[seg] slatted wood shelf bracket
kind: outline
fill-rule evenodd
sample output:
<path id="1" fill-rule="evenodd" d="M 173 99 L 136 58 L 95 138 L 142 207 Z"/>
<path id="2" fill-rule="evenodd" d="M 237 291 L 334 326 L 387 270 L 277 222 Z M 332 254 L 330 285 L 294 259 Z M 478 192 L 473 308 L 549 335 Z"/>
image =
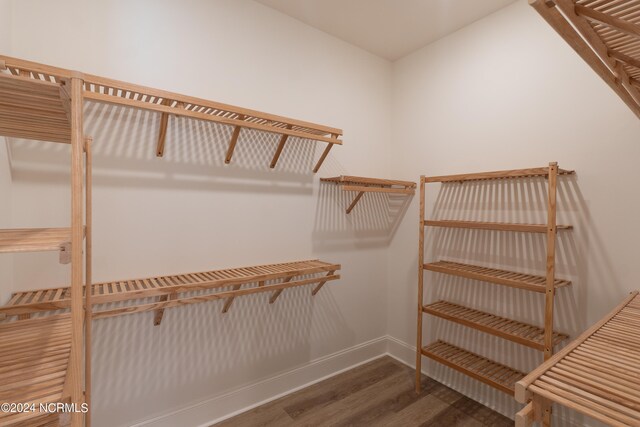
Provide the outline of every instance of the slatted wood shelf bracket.
<path id="1" fill-rule="evenodd" d="M 323 182 L 332 183 L 341 186 L 343 191 L 354 191 L 358 193 L 346 211 L 349 215 L 353 209 L 365 193 L 370 192 L 374 192 L 392 194 L 397 194 L 412 195 L 415 193 L 416 183 L 409 181 L 393 180 L 352 176 L 341 176 L 319 179 Z"/>
<path id="2" fill-rule="evenodd" d="M 565 406 L 612 426 L 640 426 L 640 341 L 640 297 L 637 291 L 632 293 L 619 305 L 606 316 L 587 330 L 583 334 L 525 377 L 517 382 L 515 395 L 517 400 L 522 403 L 534 402 L 543 399 Z M 526 427 L 528 420 L 537 421 L 541 419 L 535 413 L 530 417 L 524 410 L 516 418 L 518 427 Z"/>
<path id="3" fill-rule="evenodd" d="M 546 292 L 546 277 L 526 274 L 510 271 L 448 261 L 439 261 L 437 262 L 424 264 L 424 269 L 435 272 L 476 280 L 542 293 Z M 557 289 L 571 284 L 570 280 L 559 279 L 555 279 L 555 288 Z"/>
<path id="4" fill-rule="evenodd" d="M 637 2 L 633 0 L 605 0 L 601 1 L 585 0 L 529 0 L 530 4 L 547 22 L 618 95 L 633 112 L 640 118 L 640 54 L 637 48 L 637 42 L 640 35 L 640 18 L 637 13 Z"/>
<path id="5" fill-rule="evenodd" d="M 439 340 L 422 348 L 421 354 L 456 370 L 506 393 L 510 394 L 514 394 L 514 386 L 517 381 L 523 378 L 526 374 L 476 354 L 452 345 L 443 341 Z"/>
<path id="6" fill-rule="evenodd" d="M 154 324 L 160 324 L 164 309 L 214 300 L 225 300 L 223 312 L 228 311 L 235 297 L 257 293 L 272 292 L 270 303 L 274 303 L 284 289 L 316 283 L 311 295 L 315 295 L 326 282 L 339 279 L 340 275 L 335 273 L 342 267 L 338 264 L 334 264 L 316 260 L 294 262 L 230 269 L 157 277 L 92 284 L 91 302 L 93 306 L 122 301 L 138 301 L 134 304 L 121 307 L 102 308 L 93 312 L 93 318 L 97 319 L 139 312 L 155 311 Z M 67 309 L 70 303 L 69 287 L 62 287 L 14 293 L 8 304 L 0 308 L 0 312 L 9 316 L 28 315 L 33 313 Z M 157 297 L 157 302 L 139 301 L 151 297 Z M 206 291 L 196 296 L 188 294 L 195 291 Z M 219 290 L 225 287 L 232 287 L 232 290 Z"/>
<path id="7" fill-rule="evenodd" d="M 24 404 L 35 404 L 36 412 L 14 412 L 0 411 L 0 426 L 40 425 L 42 419 L 57 421 L 58 415 L 44 414 L 39 411 L 39 404 L 63 402 L 69 398 L 64 392 L 67 379 L 71 342 L 71 317 L 67 314 L 0 324 L 0 401 Z"/>
<path id="8" fill-rule="evenodd" d="M 0 253 L 39 252 L 56 251 L 60 251 L 60 263 L 67 264 L 71 261 L 71 228 L 24 228 L 22 229 L 8 229 L 0 230 Z"/>
<path id="9" fill-rule="evenodd" d="M 166 148 L 166 139 L 170 115 L 184 117 L 231 126 L 233 130 L 224 163 L 230 163 L 243 128 L 247 129 L 281 135 L 270 164 L 271 169 L 275 167 L 286 143 L 291 137 L 326 143 L 326 147 L 313 169 L 314 173 L 318 171 L 333 146 L 342 144 L 343 133 L 340 129 L 230 105 L 125 82 L 0 55 L 0 86 L 0 101 L 0 114 L 0 135 L 70 143 L 70 127 L 63 110 L 67 100 L 65 89 L 66 82 L 73 77 L 82 80 L 82 96 L 84 100 L 155 112 L 161 114 L 155 155 L 162 157 Z M 46 125 L 39 125 L 43 117 L 49 121 Z M 19 107 L 25 107 L 17 113 Z"/>
<path id="10" fill-rule="evenodd" d="M 444 301 L 434 303 L 423 306 L 423 311 L 428 314 L 435 316 L 490 334 L 527 346 L 542 351 L 544 350 L 544 331 L 542 328 L 499 316 Z M 554 346 L 569 338 L 564 334 L 554 332 Z"/>

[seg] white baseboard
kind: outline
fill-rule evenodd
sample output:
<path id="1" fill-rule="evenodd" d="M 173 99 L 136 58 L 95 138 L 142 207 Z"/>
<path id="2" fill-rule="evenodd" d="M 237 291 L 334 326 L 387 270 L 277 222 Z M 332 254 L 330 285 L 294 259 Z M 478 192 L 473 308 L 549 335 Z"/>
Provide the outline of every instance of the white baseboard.
<path id="1" fill-rule="evenodd" d="M 387 355 L 410 367 L 415 369 L 415 347 L 393 337 L 387 335 L 317 359 L 288 371 L 269 377 L 250 385 L 242 387 L 171 412 L 133 424 L 131 427 L 166 427 L 183 426 L 206 427 L 264 404 L 383 356 Z M 558 419 L 558 425 L 575 427 L 598 426 L 601 424 L 588 422 L 580 417 L 569 416 Z M 464 394 L 464 389 L 458 391 Z"/>
<path id="2" fill-rule="evenodd" d="M 257 382 L 179 409 L 159 416 L 138 422 L 130 427 L 172 427 L 179 426 L 208 427 L 215 423 L 231 417 L 291 393 L 387 354 L 387 347 L 388 337 L 384 336 L 312 361 L 306 364 Z"/>

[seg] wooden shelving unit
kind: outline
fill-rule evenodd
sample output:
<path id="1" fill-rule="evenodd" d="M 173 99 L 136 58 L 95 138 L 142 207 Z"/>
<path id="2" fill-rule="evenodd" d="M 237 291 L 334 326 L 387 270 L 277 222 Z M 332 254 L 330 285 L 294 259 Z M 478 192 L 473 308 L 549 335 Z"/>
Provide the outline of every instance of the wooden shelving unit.
<path id="1" fill-rule="evenodd" d="M 605 0 L 601 1 L 585 0 L 529 0 L 530 4 L 618 95 L 640 119 L 640 54 L 637 48 L 637 39 L 640 34 L 640 19 L 637 13 L 637 2 L 633 0 Z"/>
<path id="2" fill-rule="evenodd" d="M 513 394 L 515 382 L 525 375 L 507 367 L 441 341 L 423 347 L 423 316 L 427 314 L 441 318 L 542 351 L 546 360 L 551 357 L 554 347 L 567 339 L 567 335 L 553 331 L 553 305 L 556 289 L 570 285 L 569 281 L 555 278 L 555 241 L 558 230 L 571 230 L 571 225 L 556 225 L 556 206 L 557 176 L 570 175 L 573 171 L 559 169 L 556 163 L 550 163 L 549 167 L 430 177 L 421 176 L 420 185 L 420 208 L 417 335 L 416 374 L 416 391 L 420 390 L 422 356 L 426 356 L 505 392 Z M 427 183 L 462 183 L 470 181 L 518 179 L 545 176 L 548 180 L 547 224 L 528 224 L 446 220 L 426 220 L 425 215 L 425 188 Z M 511 232 L 544 233 L 547 237 L 546 276 L 539 276 L 443 260 L 428 263 L 424 261 L 425 227 L 447 227 Z M 424 270 L 546 294 L 545 295 L 544 327 L 539 327 L 445 301 L 424 304 Z"/>
<path id="3" fill-rule="evenodd" d="M 232 126 L 233 130 L 226 152 L 225 163 L 230 163 L 237 145 L 241 138 L 243 129 L 259 131 L 281 135 L 269 166 L 275 168 L 289 138 L 323 142 L 327 144 L 313 169 L 314 173 L 318 171 L 333 146 L 342 144 L 341 137 L 343 133 L 340 129 L 189 96 L 70 70 L 45 65 L 0 55 L 0 70 L 6 70 L 5 74 L 0 71 L 0 92 L 3 96 L 0 106 L 0 135 L 66 143 L 70 142 L 70 126 L 65 121 L 65 113 L 70 103 L 70 82 L 74 77 L 79 81 L 83 100 L 156 112 L 161 114 L 156 151 L 157 157 L 162 157 L 166 148 L 166 139 L 170 116 L 177 116 Z"/>
<path id="4" fill-rule="evenodd" d="M 370 192 L 387 193 L 396 194 L 413 195 L 415 192 L 416 182 L 393 180 L 352 176 L 336 176 L 338 177 L 320 178 L 321 181 L 335 184 L 341 186 L 343 191 L 351 191 L 358 193 L 346 211 L 348 215 L 360 200 L 365 193 Z"/>
<path id="5" fill-rule="evenodd" d="M 428 357 L 438 362 L 478 380 L 490 385 L 506 393 L 514 394 L 514 384 L 525 376 L 525 374 L 511 368 L 442 341 L 439 340 L 431 344 L 422 348 L 421 355 Z"/>
<path id="6" fill-rule="evenodd" d="M 38 319 L 27 320 L 0 325 L 0 401 L 24 404 L 35 404 L 36 410 L 20 413 L 0 412 L 0 426 L 40 425 L 43 420 L 57 423 L 57 415 L 39 412 L 39 403 L 45 404 L 68 401 L 71 397 L 65 389 L 70 359 L 72 323 L 70 315 L 66 314 Z"/>
<path id="7" fill-rule="evenodd" d="M 527 427 L 540 420 L 545 425 L 551 425 L 549 405 L 555 403 L 568 407 L 611 426 L 640 426 L 640 368 L 640 297 L 637 291 L 632 293 L 620 305 L 554 356 L 515 384 L 515 398 L 521 403 L 526 403 L 525 408 L 516 415 L 516 427 Z"/>
<path id="8" fill-rule="evenodd" d="M 95 319 L 148 311 L 156 311 L 154 322 L 157 326 L 162 321 L 163 309 L 210 301 L 224 299 L 223 313 L 228 311 L 235 297 L 264 292 L 273 292 L 269 303 L 274 303 L 283 290 L 304 285 L 316 284 L 311 294 L 315 295 L 326 282 L 341 278 L 335 272 L 341 269 L 341 265 L 315 260 L 265 265 L 166 276 L 98 283 L 91 285 L 91 303 L 95 306 L 101 306 L 92 312 Z M 0 308 L 0 312 L 8 316 L 19 316 L 70 308 L 70 290 L 67 286 L 14 293 L 8 304 Z M 117 308 L 105 308 L 103 305 L 108 303 L 137 300 L 139 303 Z M 197 296 L 188 295 L 194 291 L 211 291 Z M 144 299 L 156 297 L 158 301 L 150 303 Z M 219 291 L 224 287 L 233 287 L 233 290 Z M 84 292 L 86 297 L 86 286 Z"/>

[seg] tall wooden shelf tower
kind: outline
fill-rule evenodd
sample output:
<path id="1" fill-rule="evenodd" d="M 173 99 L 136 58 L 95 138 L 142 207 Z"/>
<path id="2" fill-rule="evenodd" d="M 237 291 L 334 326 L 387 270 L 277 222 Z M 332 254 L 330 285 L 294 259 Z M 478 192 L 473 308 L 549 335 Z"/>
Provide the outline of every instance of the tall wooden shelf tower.
<path id="1" fill-rule="evenodd" d="M 542 351 L 546 360 L 552 356 L 555 345 L 569 337 L 553 331 L 554 299 L 557 288 L 570 285 L 569 281 L 555 278 L 555 259 L 556 235 L 559 230 L 570 230 L 572 226 L 556 224 L 556 195 L 558 175 L 568 175 L 575 172 L 559 169 L 557 163 L 550 163 L 548 167 L 433 177 L 420 176 L 420 205 L 417 327 L 416 392 L 420 391 L 422 355 L 428 357 L 507 393 L 514 394 L 514 384 L 526 375 L 521 372 L 440 340 L 423 347 L 423 321 L 426 314 L 435 316 Z M 546 177 L 548 181 L 547 224 L 535 224 L 445 220 L 426 220 L 425 215 L 425 188 L 427 183 L 462 183 L 470 181 L 520 179 L 532 177 Z M 546 234 L 546 276 L 539 276 L 443 260 L 427 263 L 424 259 L 425 227 L 446 227 Z M 545 294 L 543 328 L 444 301 L 424 304 L 424 274 L 426 270 Z"/>

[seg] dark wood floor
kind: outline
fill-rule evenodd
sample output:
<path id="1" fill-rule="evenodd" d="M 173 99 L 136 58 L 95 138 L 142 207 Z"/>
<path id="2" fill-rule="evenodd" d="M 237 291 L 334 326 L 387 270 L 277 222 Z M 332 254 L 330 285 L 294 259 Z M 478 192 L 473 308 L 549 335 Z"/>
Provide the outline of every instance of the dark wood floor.
<path id="1" fill-rule="evenodd" d="M 389 357 L 383 357 L 346 372 L 217 424 L 216 427 L 297 426 L 427 426 L 493 427 L 514 426 L 513 421 L 435 381 L 423 376 L 423 391 L 419 395 L 414 392 L 414 370 Z"/>

